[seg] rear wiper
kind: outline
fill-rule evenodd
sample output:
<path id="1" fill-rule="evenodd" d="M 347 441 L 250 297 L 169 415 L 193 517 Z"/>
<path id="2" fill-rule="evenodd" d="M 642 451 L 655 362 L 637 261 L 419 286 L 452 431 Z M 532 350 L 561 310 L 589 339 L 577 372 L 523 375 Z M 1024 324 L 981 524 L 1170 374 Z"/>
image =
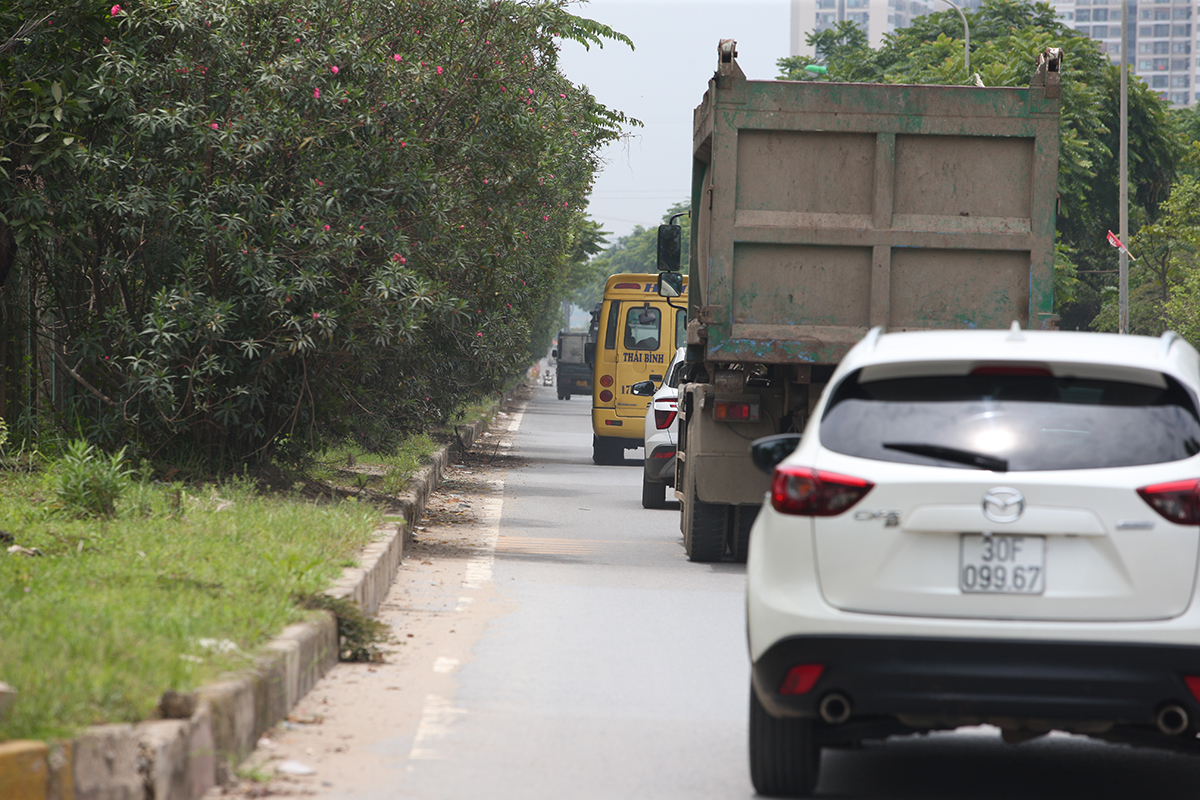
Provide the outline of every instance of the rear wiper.
<path id="1" fill-rule="evenodd" d="M 938 445 L 914 443 L 883 443 L 883 448 L 922 455 L 977 467 L 983 469 L 999 472 L 1006 472 L 1008 468 L 1008 460 L 978 453 Z"/>

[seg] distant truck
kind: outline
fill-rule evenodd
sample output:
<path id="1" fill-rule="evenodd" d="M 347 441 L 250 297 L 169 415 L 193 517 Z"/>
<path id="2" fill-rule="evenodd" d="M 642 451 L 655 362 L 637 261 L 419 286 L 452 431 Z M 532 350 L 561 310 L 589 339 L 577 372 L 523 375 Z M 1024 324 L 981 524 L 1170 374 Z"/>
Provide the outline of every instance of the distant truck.
<path id="1" fill-rule="evenodd" d="M 552 351 L 552 355 L 557 361 L 557 395 L 559 400 L 570 400 L 572 394 L 591 396 L 592 392 L 592 369 L 584 360 L 584 346 L 588 339 L 588 334 L 583 332 L 560 331 L 558 335 L 558 347 Z"/>
<path id="2" fill-rule="evenodd" d="M 689 288 L 679 273 L 680 227 L 660 226 L 658 292 L 687 298 L 687 376 L 680 389 L 676 486 L 685 550 L 692 561 L 745 560 L 750 528 L 770 481 L 752 465 L 747 444 L 760 436 L 800 431 L 838 360 L 874 326 L 897 330 L 960 328 L 1051 328 L 1059 117 L 1059 51 L 1052 48 L 1038 56 L 1029 88 L 748 81 L 737 64 L 735 41 L 720 42 L 718 68 L 694 117 Z"/>

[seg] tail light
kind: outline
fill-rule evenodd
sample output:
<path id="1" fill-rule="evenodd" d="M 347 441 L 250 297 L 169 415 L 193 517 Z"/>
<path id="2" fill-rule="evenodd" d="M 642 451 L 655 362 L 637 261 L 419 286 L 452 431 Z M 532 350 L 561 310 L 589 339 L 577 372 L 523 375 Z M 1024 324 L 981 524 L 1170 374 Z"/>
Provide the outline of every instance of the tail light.
<path id="1" fill-rule="evenodd" d="M 1136 491 L 1152 508 L 1169 521 L 1183 525 L 1200 525 L 1200 480 L 1193 479 L 1156 484 L 1140 488 Z"/>
<path id="2" fill-rule="evenodd" d="M 603 375 L 600 379 L 600 383 L 603 387 L 607 388 L 612 386 L 614 382 L 612 376 L 607 375 Z"/>
<path id="3" fill-rule="evenodd" d="M 821 664 L 802 664 L 791 668 L 785 677 L 779 689 L 780 695 L 800 695 L 807 694 L 815 685 L 823 673 L 825 667 Z"/>
<path id="4" fill-rule="evenodd" d="M 759 415 L 759 407 L 757 403 L 737 401 L 716 401 L 714 405 L 714 419 L 718 421 L 758 421 Z"/>
<path id="5" fill-rule="evenodd" d="M 654 412 L 655 424 L 657 429 L 662 430 L 668 428 L 672 423 L 677 415 L 677 408 L 663 408 L 655 407 Z"/>
<path id="6" fill-rule="evenodd" d="M 865 496 L 874 487 L 873 483 L 859 478 L 794 466 L 776 466 L 772 487 L 771 498 L 773 508 L 780 513 L 804 516 L 834 516 L 845 512 Z"/>
<path id="7" fill-rule="evenodd" d="M 612 402 L 613 396 L 612 392 L 606 389 L 600 392 L 598 396 L 599 400 L 604 403 Z"/>

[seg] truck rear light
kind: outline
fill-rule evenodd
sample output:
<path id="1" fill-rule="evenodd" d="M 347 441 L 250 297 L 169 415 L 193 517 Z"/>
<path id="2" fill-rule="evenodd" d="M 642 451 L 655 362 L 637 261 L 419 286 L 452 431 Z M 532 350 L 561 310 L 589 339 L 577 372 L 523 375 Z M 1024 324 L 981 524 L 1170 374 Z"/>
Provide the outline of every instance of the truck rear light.
<path id="1" fill-rule="evenodd" d="M 1155 511 L 1168 520 L 1181 525 L 1200 525 L 1200 480 L 1192 479 L 1151 485 L 1140 488 L 1136 491 Z"/>
<path id="2" fill-rule="evenodd" d="M 859 478 L 801 467 L 779 466 L 775 471 L 772 485 L 771 500 L 773 508 L 780 513 L 804 516 L 833 516 L 843 513 L 854 505 L 874 487 L 873 483 Z"/>
<path id="3" fill-rule="evenodd" d="M 753 422 L 758 420 L 759 408 L 757 403 L 738 401 L 716 401 L 714 405 L 714 418 L 719 421 L 744 421 Z"/>
<path id="4" fill-rule="evenodd" d="M 654 415 L 656 428 L 661 430 L 669 427 L 674 420 L 677 414 L 677 409 L 661 409 L 655 408 Z"/>
<path id="5" fill-rule="evenodd" d="M 607 375 L 603 375 L 600 379 L 600 385 L 607 388 L 612 386 L 614 382 L 612 376 Z"/>
<path id="6" fill-rule="evenodd" d="M 606 403 L 611 402 L 613 398 L 613 393 L 606 389 L 600 392 L 598 397 L 601 402 Z"/>
<path id="7" fill-rule="evenodd" d="M 605 420 L 605 425 L 610 426 L 622 426 L 624 421 L 619 420 Z"/>
<path id="8" fill-rule="evenodd" d="M 825 666 L 821 664 L 803 664 L 792 667 L 785 677 L 779 689 L 780 695 L 800 695 L 807 694 L 815 685 L 823 673 Z"/>
<path id="9" fill-rule="evenodd" d="M 623 289 L 642 290 L 642 285 L 638 283 L 628 282 L 621 282 L 613 285 L 611 288 L 615 290 Z"/>

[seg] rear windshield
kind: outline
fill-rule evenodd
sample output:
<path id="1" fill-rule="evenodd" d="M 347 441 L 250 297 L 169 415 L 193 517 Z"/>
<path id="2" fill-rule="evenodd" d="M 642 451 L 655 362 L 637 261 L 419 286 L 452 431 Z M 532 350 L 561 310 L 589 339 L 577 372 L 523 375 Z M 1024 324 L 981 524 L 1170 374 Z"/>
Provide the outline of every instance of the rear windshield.
<path id="1" fill-rule="evenodd" d="M 1164 374 L 1164 388 L 1127 382 L 1023 375 L 973 375 L 906 377 L 860 383 L 856 372 L 838 385 L 821 420 L 819 436 L 823 446 L 840 453 L 883 461 L 1013 471 L 1108 468 L 1169 462 L 1187 458 L 1200 452 L 1200 422 L 1193 398 L 1179 383 Z"/>

